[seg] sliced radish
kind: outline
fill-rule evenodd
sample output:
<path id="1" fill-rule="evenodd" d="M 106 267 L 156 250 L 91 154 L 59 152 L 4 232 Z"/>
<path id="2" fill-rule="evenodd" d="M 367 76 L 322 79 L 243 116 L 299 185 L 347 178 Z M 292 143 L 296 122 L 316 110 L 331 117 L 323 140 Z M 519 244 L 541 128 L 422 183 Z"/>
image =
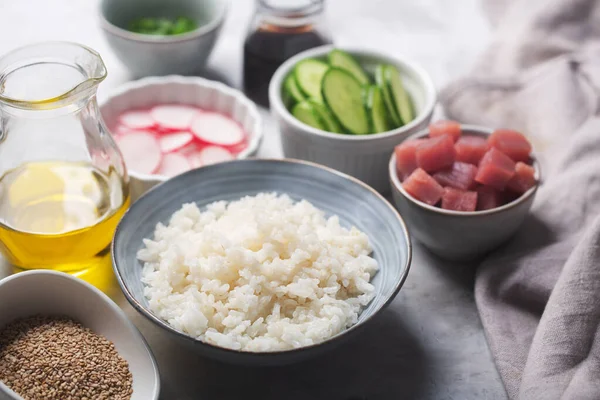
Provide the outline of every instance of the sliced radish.
<path id="1" fill-rule="evenodd" d="M 129 128 L 134 129 L 145 129 L 152 128 L 155 124 L 155 122 L 148 111 L 129 111 L 120 115 L 119 120 L 122 124 Z"/>
<path id="2" fill-rule="evenodd" d="M 193 139 L 193 135 L 188 132 L 176 132 L 178 133 L 167 134 L 161 135 L 159 139 L 159 145 L 163 153 L 169 153 L 177 150 L 182 148 L 190 143 Z"/>
<path id="3" fill-rule="evenodd" d="M 181 105 L 163 105 L 152 108 L 150 114 L 156 123 L 162 127 L 170 129 L 184 129 L 189 128 L 193 118 L 201 111 L 197 108 Z"/>
<path id="4" fill-rule="evenodd" d="M 248 144 L 245 140 L 233 146 L 227 147 L 227 150 L 233 154 L 236 155 L 240 153 L 248 147 Z"/>
<path id="5" fill-rule="evenodd" d="M 160 126 L 156 126 L 152 128 L 152 131 L 158 135 L 165 135 L 182 132 L 183 131 L 189 131 L 189 129 L 185 129 L 183 130 L 179 129 L 175 129 L 165 128 Z"/>
<path id="6" fill-rule="evenodd" d="M 222 162 L 227 161 L 233 160 L 234 158 L 230 152 L 220 147 L 214 146 L 209 146 L 202 149 L 198 154 L 198 160 L 202 166 L 214 164 Z"/>
<path id="7" fill-rule="evenodd" d="M 117 139 L 118 145 L 122 153 L 128 169 L 141 173 L 150 174 L 156 171 L 160 164 L 162 156 L 158 142 L 152 134 L 145 132 L 135 132 L 122 136 Z"/>
<path id="8" fill-rule="evenodd" d="M 158 174 L 167 176 L 172 177 L 180 174 L 187 171 L 191 168 L 191 165 L 187 158 L 180 154 L 173 153 L 171 154 L 166 154 L 163 158 L 159 169 Z"/>
<path id="9" fill-rule="evenodd" d="M 188 156 L 194 153 L 200 152 L 200 151 L 204 146 L 196 142 L 193 142 L 178 150 L 178 153 L 183 155 L 187 157 Z"/>
<path id="10" fill-rule="evenodd" d="M 233 146 L 244 140 L 244 132 L 240 125 L 231 119 L 218 113 L 210 112 L 204 112 L 199 114 L 192 120 L 191 127 L 192 133 L 199 139 L 205 142 L 212 144 L 224 146 Z"/>
<path id="11" fill-rule="evenodd" d="M 133 130 L 125 125 L 120 124 L 111 132 L 115 135 L 124 135 L 133 132 Z"/>

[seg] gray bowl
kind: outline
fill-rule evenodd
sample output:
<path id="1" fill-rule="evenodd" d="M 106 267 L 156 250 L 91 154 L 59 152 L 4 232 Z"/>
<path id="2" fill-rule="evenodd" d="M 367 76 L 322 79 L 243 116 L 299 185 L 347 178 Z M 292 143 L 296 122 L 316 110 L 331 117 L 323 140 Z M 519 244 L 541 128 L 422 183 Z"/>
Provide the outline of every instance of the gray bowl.
<path id="1" fill-rule="evenodd" d="M 393 197 L 396 207 L 409 226 L 414 237 L 422 243 L 435 254 L 446 259 L 460 261 L 478 258 L 507 241 L 521 226 L 531 207 L 539 184 L 530 189 L 514 201 L 497 208 L 483 211 L 467 212 L 461 212 L 446 210 L 432 206 L 415 199 L 405 191 L 397 175 L 395 155 L 393 153 L 389 163 L 389 171 Z M 491 129 L 476 126 L 462 125 L 463 134 L 486 137 L 493 133 Z M 540 167 L 534 154 L 532 155 L 533 165 L 536 171 L 536 177 L 539 183 L 541 176 Z M 412 136 L 406 140 L 421 138 L 428 135 L 427 129 Z"/>
<path id="2" fill-rule="evenodd" d="M 189 75 L 199 73 L 206 63 L 216 41 L 226 14 L 228 2 L 224 0 L 102 0 L 100 8 L 100 20 L 102 29 L 109 44 L 120 60 L 136 78 L 153 75 Z M 180 16 L 185 16 L 195 20 L 199 27 L 192 32 L 171 36 L 157 36 L 133 33 L 127 30 L 127 26 L 133 19 L 143 17 L 164 17 L 175 18 Z"/>
<path id="3" fill-rule="evenodd" d="M 284 155 L 290 158 L 312 161 L 335 169 L 360 179 L 381 193 L 389 194 L 389 178 L 387 168 L 387 160 L 395 145 L 416 132 L 428 126 L 433 114 L 436 101 L 436 90 L 428 73 L 418 65 L 404 58 L 394 57 L 388 54 L 366 49 L 335 46 L 346 51 L 356 58 L 368 73 L 373 74 L 377 64 L 386 63 L 396 66 L 402 74 L 404 86 L 411 95 L 416 109 L 416 118 L 407 125 L 381 133 L 365 135 L 354 135 L 333 133 L 314 128 L 296 119 L 286 108 L 282 99 L 282 86 L 284 80 L 299 61 L 312 57 L 324 60 L 334 46 L 321 46 L 300 53 L 288 60 L 278 68 L 270 82 L 269 97 L 272 115 L 279 127 Z"/>
<path id="4" fill-rule="evenodd" d="M 120 285 L 127 299 L 137 311 L 168 333 L 174 339 L 187 344 L 198 353 L 226 362 L 261 365 L 284 364 L 293 362 L 315 355 L 340 343 L 354 335 L 374 316 L 390 303 L 402 286 L 407 276 L 411 260 L 411 243 L 403 220 L 392 206 L 374 190 L 354 178 L 314 164 L 292 160 L 255 160 L 234 161 L 205 167 L 185 173 L 156 186 L 139 199 L 124 216 L 116 231 L 112 247 L 113 265 Z M 294 200 L 306 199 L 329 215 L 334 214 L 339 216 L 341 224 L 347 227 L 354 225 L 368 235 L 374 250 L 373 257 L 378 261 L 380 269 L 371 281 L 376 288 L 374 300 L 361 312 L 357 323 L 336 336 L 320 344 L 292 350 L 264 353 L 256 353 L 230 350 L 202 342 L 176 330 L 151 312 L 144 296 L 141 278 L 142 263 L 136 259 L 136 253 L 142 246 L 142 239 L 152 237 L 157 222 L 166 223 L 174 212 L 187 202 L 195 202 L 201 207 L 218 200 L 236 200 L 244 196 L 268 191 L 288 194 Z"/>

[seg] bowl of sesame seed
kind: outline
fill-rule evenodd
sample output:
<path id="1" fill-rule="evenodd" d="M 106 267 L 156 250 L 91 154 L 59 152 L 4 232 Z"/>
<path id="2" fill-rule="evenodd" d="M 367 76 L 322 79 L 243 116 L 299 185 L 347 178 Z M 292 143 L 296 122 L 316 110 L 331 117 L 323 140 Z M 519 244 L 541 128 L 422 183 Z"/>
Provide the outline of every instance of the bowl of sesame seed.
<path id="1" fill-rule="evenodd" d="M 160 384 L 158 369 L 152 353 L 141 334 L 127 318 L 123 311 L 105 294 L 80 279 L 64 273 L 46 270 L 34 270 L 13 275 L 0 281 L 0 398 L 13 400 L 62 399 L 83 400 L 100 399 L 123 400 L 158 400 Z"/>

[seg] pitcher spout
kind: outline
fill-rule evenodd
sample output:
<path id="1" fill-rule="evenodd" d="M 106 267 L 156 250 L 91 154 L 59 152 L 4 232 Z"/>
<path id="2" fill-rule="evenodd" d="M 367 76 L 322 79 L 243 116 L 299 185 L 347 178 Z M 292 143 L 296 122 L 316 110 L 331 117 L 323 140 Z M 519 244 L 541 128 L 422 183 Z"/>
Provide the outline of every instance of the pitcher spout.
<path id="1" fill-rule="evenodd" d="M 0 103 L 15 108 L 45 110 L 59 108 L 78 103 L 95 95 L 98 84 L 104 80 L 107 74 L 106 68 L 101 57 L 95 50 L 76 43 L 66 42 L 46 42 L 23 47 L 13 51 L 0 58 Z"/>

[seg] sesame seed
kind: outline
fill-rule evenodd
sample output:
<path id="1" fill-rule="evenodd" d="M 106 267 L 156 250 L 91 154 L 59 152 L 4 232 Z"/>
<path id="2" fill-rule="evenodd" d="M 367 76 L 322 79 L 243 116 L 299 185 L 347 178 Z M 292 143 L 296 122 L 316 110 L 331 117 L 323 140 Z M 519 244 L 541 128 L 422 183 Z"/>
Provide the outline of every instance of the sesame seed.
<path id="1" fill-rule="evenodd" d="M 26 400 L 57 400 L 61 399 L 84 400 L 108 399 L 127 400 L 131 398 L 133 379 L 127 361 L 120 356 L 113 343 L 70 318 L 37 315 L 11 322 L 0 331 L 0 380 Z"/>

